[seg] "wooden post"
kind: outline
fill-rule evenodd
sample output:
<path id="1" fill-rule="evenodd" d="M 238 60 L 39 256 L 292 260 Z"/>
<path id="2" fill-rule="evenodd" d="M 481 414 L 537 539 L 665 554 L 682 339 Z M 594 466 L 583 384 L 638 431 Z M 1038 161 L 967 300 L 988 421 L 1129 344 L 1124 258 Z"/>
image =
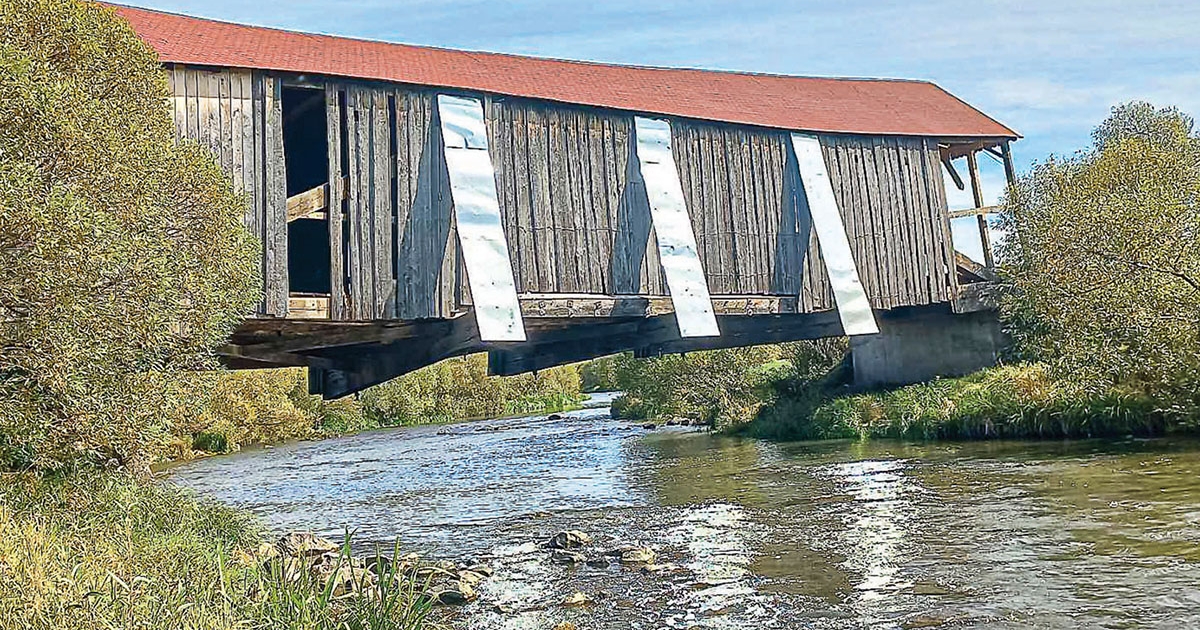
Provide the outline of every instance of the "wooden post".
<path id="1" fill-rule="evenodd" d="M 977 159 L 975 150 L 966 154 L 975 208 L 983 208 L 984 205 Z M 991 246 L 986 214 L 981 213 L 976 215 L 979 229 L 984 259 L 984 263 L 987 268 L 994 268 L 994 259 Z"/>
<path id="2" fill-rule="evenodd" d="M 1001 146 L 1001 152 L 1007 183 L 1010 187 L 1016 183 L 1016 176 L 1010 146 L 1010 142 L 1006 140 Z"/>

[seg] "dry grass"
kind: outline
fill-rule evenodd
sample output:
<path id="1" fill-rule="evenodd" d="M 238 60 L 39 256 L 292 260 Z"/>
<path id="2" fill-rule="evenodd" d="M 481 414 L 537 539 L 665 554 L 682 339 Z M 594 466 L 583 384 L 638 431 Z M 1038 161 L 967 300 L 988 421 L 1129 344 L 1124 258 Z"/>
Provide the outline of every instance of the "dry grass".
<path id="1" fill-rule="evenodd" d="M 410 630 L 423 627 L 429 606 L 417 597 L 412 582 L 395 575 L 380 575 L 380 587 L 370 597 L 334 598 L 328 586 L 312 580 L 280 581 L 253 562 L 245 551 L 261 540 L 259 527 L 245 514 L 161 485 L 135 481 L 118 474 L 83 471 L 50 480 L 31 475 L 6 475 L 0 478 L 0 629 L 120 628 L 153 630 L 258 628 Z"/>

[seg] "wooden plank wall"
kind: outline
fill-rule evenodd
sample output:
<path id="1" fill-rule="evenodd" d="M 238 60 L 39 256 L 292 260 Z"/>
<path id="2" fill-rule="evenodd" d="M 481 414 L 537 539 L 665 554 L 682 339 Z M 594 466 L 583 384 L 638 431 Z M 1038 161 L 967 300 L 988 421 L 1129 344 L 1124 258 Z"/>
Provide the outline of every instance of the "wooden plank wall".
<path id="1" fill-rule="evenodd" d="M 433 90 L 339 81 L 326 86 L 331 182 L 348 182 L 330 187 L 330 229 L 333 281 L 332 318 L 349 320 L 444 318 L 470 304 L 456 233 Z M 483 97 L 500 206 L 518 293 L 666 295 L 632 138 L 632 114 L 507 97 Z M 833 309 L 832 295 L 811 225 L 786 132 L 678 119 L 672 121 L 675 157 L 711 293 L 715 295 L 799 295 L 801 310 L 810 312 Z M 823 135 L 820 141 L 866 291 L 876 309 L 951 301 L 954 289 L 952 248 L 936 143 L 932 139 Z M 207 145 L 252 201 L 246 224 L 263 240 L 265 297 L 261 314 L 284 315 L 287 301 L 286 214 L 280 114 L 280 80 L 258 73 L 175 68 L 169 70 L 177 132 Z"/>
<path id="2" fill-rule="evenodd" d="M 458 243 L 453 216 L 449 178 L 442 145 L 440 122 L 437 112 L 435 92 L 414 90 L 395 90 L 392 94 L 395 110 L 395 165 L 397 193 L 395 277 L 398 285 L 396 311 L 401 319 L 412 319 L 449 316 L 462 304 L 461 287 L 465 282 L 459 262 Z"/>
<path id="3" fill-rule="evenodd" d="M 166 68 L 177 137 L 191 139 L 210 149 L 223 170 L 230 175 L 236 190 L 247 195 L 249 203 L 245 219 L 246 226 L 260 241 L 262 248 L 261 274 L 264 290 L 263 299 L 256 310 L 259 315 L 286 316 L 288 299 L 285 167 L 283 153 L 280 81 L 264 74 L 250 71 L 198 69 L 175 65 Z"/>
<path id="4" fill-rule="evenodd" d="M 953 301 L 956 284 L 947 204 L 936 142 L 923 138 L 910 138 L 855 136 L 824 136 L 822 142 L 826 160 L 840 207 L 847 209 L 845 224 L 867 294 L 877 309 Z"/>
<path id="5" fill-rule="evenodd" d="M 329 134 L 331 181 L 347 180 L 345 193 L 331 196 L 330 240 L 342 246 L 331 247 L 334 294 L 331 300 L 331 318 L 349 320 L 402 319 L 407 320 L 449 316 L 463 307 L 462 275 L 449 186 L 434 92 L 373 85 L 332 83 L 326 86 L 327 128 Z"/>
<path id="6" fill-rule="evenodd" d="M 351 320 L 385 319 L 395 314 L 396 291 L 393 276 L 393 225 L 395 205 L 392 180 L 391 117 L 388 91 L 351 85 L 346 91 L 346 130 L 345 143 L 348 155 L 347 188 L 344 202 L 346 239 L 348 244 L 346 265 L 350 270 L 346 313 Z"/>
<path id="7" fill-rule="evenodd" d="M 832 294 L 809 216 L 787 133 L 706 122 L 675 120 L 672 125 L 674 152 L 711 292 L 715 295 L 800 295 L 802 311 L 817 311 L 833 307 Z M 936 144 L 929 139 L 839 135 L 822 135 L 821 140 L 831 180 L 863 284 L 874 308 L 887 308 L 947 301 L 953 296 L 952 254 L 945 196 Z"/>
<path id="8" fill-rule="evenodd" d="M 521 293 L 665 294 L 666 290 L 651 229 L 649 209 L 633 146 L 632 117 L 627 114 L 546 104 L 524 99 L 492 97 L 486 107 L 492 160 L 497 173 L 499 203 L 510 248 L 517 289 Z"/>

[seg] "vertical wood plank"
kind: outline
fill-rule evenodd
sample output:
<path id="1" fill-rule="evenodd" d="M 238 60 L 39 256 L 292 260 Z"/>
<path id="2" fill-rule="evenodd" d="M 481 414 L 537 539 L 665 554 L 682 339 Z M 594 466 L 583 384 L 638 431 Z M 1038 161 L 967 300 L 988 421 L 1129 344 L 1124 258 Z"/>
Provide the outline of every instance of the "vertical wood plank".
<path id="1" fill-rule="evenodd" d="M 519 272 L 516 276 L 517 293 L 535 291 L 540 286 L 538 280 L 538 258 L 534 234 L 533 195 L 530 178 L 530 157 L 528 108 L 524 101 L 514 104 L 511 113 L 510 122 L 512 126 L 512 160 L 514 179 L 513 186 L 515 210 L 515 219 L 517 230 L 515 242 L 520 262 Z"/>
<path id="2" fill-rule="evenodd" d="M 328 171 L 329 175 L 328 204 L 328 225 L 330 260 L 330 315 L 333 320 L 347 319 L 345 289 L 345 266 L 343 196 L 342 144 L 344 140 L 342 133 L 342 108 L 339 97 L 341 90 L 337 84 L 330 83 L 325 86 L 325 101 Z"/>

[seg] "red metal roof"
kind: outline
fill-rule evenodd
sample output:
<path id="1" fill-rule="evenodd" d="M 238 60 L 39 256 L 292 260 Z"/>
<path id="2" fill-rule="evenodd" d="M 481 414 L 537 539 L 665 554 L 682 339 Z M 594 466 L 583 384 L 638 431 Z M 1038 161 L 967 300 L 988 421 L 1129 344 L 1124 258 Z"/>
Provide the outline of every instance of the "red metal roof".
<path id="1" fill-rule="evenodd" d="M 163 62 L 280 71 L 386 81 L 467 90 L 666 115 L 797 130 L 876 135 L 1013 138 L 1020 135 L 933 84 L 919 81 L 799 77 L 689 69 L 638 67 L 453 50 L 303 33 L 229 23 L 120 5 L 115 9 L 158 54 Z"/>

